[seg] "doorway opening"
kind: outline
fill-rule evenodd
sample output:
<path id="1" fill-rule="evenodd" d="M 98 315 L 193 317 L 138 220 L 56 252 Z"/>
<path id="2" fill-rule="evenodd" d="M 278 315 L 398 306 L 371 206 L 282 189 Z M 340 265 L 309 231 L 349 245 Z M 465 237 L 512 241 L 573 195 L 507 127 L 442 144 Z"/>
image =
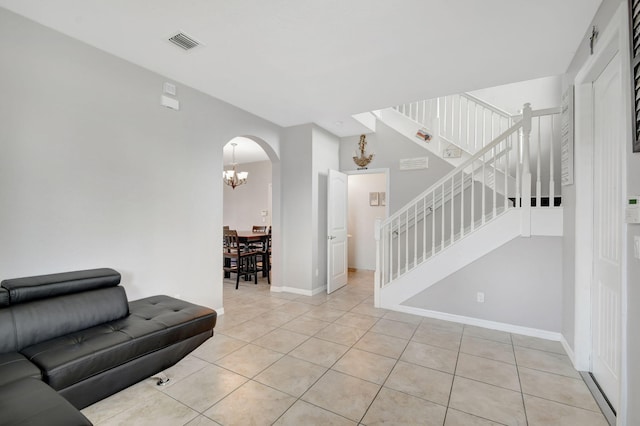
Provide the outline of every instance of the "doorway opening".
<path id="1" fill-rule="evenodd" d="M 375 223 L 377 219 L 385 220 L 389 214 L 389 174 L 387 169 L 373 169 L 347 172 L 347 199 L 348 211 L 347 216 L 348 236 L 348 254 L 347 259 L 348 271 L 347 284 L 348 288 L 366 287 L 369 291 L 373 289 L 376 264 L 376 258 Z"/>
<path id="2" fill-rule="evenodd" d="M 279 274 L 278 261 L 278 250 L 273 251 L 273 241 L 279 233 L 279 209 L 273 207 L 278 206 L 273 197 L 279 200 L 279 192 L 273 188 L 278 188 L 279 162 L 272 148 L 262 139 L 250 136 L 239 136 L 228 141 L 223 148 L 223 170 L 231 170 L 235 162 L 237 172 L 248 172 L 247 181 L 234 187 L 223 182 L 222 199 L 222 222 L 221 226 L 236 231 L 240 234 L 251 234 L 254 227 L 263 227 L 275 238 L 269 238 L 271 245 L 269 260 L 259 257 L 260 265 L 264 269 L 264 273 L 258 273 L 256 286 L 255 277 L 248 281 L 242 275 L 239 280 L 239 291 L 270 291 L 269 276 L 273 284 L 274 276 Z M 235 291 L 236 279 L 235 273 L 229 275 L 226 271 L 223 282 L 223 301 L 226 292 Z M 254 243 L 248 241 L 247 245 Z"/>
<path id="3" fill-rule="evenodd" d="M 372 173 L 352 174 L 348 176 L 348 262 L 349 270 L 367 271 L 374 272 L 376 267 L 376 246 L 374 236 L 375 219 L 379 218 L 384 220 L 387 216 L 387 180 L 386 173 Z"/>

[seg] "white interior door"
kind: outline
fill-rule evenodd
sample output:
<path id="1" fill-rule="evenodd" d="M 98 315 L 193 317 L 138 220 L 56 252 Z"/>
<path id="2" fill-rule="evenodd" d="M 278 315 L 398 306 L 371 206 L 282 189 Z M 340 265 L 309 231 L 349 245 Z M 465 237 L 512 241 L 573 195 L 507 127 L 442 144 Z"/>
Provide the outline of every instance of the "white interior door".
<path id="1" fill-rule="evenodd" d="M 334 170 L 329 170 L 328 177 L 328 210 L 327 214 L 328 230 L 327 234 L 328 238 L 327 271 L 327 293 L 330 293 L 346 285 L 348 274 L 348 248 L 347 239 L 348 207 L 348 185 L 347 175 Z"/>
<path id="2" fill-rule="evenodd" d="M 592 374 L 615 409 L 619 406 L 621 344 L 621 307 L 622 225 L 622 165 L 624 149 L 624 137 L 622 115 L 624 111 L 623 105 L 620 57 L 618 53 L 593 83 L 594 143 L 594 205 L 593 209 L 594 231 L 593 276 L 591 290 L 592 334 Z"/>

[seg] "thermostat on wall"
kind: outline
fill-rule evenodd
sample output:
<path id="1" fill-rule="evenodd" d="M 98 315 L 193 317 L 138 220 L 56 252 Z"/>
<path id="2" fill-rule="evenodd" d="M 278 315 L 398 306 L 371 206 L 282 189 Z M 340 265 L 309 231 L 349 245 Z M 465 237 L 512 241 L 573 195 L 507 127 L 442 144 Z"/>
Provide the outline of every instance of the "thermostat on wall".
<path id="1" fill-rule="evenodd" d="M 626 223 L 632 224 L 636 224 L 640 223 L 640 196 L 632 196 L 627 198 L 627 202 L 625 214 L 625 219 Z"/>

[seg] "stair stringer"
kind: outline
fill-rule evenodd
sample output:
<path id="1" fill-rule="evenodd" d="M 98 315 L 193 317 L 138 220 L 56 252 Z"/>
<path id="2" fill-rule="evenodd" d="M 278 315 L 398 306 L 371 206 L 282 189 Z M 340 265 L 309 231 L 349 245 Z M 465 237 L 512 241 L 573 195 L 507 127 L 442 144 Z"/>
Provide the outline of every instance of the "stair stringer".
<path id="1" fill-rule="evenodd" d="M 443 250 L 387 285 L 380 289 L 380 308 L 395 310 L 400 304 L 478 259 L 517 237 L 521 236 L 522 216 L 522 209 L 510 209 L 478 229 Z"/>

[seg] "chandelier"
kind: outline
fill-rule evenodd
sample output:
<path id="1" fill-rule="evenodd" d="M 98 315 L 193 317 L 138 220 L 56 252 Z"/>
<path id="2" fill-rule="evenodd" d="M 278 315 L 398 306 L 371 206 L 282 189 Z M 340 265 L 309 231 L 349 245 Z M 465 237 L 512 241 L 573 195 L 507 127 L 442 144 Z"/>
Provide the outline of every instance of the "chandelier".
<path id="1" fill-rule="evenodd" d="M 232 170 L 223 170 L 223 182 L 233 188 L 234 188 L 247 182 L 248 172 L 238 172 L 237 167 L 238 165 L 235 160 L 235 148 L 237 145 L 237 143 L 231 143 L 233 151 L 232 152 Z"/>

